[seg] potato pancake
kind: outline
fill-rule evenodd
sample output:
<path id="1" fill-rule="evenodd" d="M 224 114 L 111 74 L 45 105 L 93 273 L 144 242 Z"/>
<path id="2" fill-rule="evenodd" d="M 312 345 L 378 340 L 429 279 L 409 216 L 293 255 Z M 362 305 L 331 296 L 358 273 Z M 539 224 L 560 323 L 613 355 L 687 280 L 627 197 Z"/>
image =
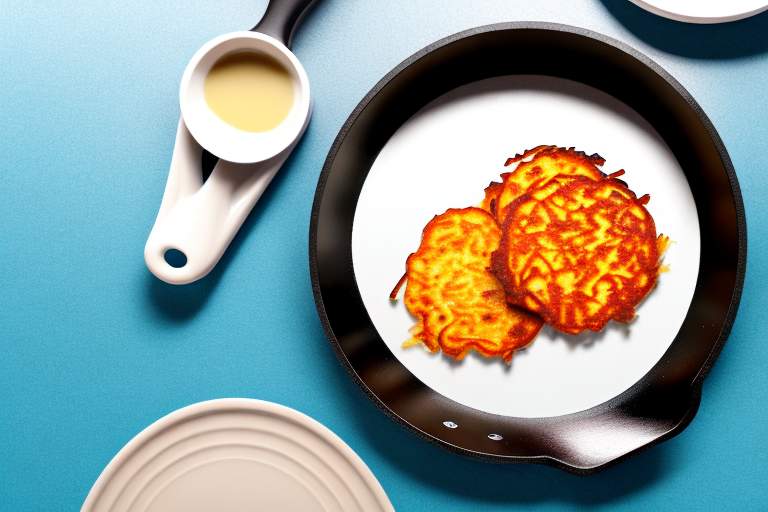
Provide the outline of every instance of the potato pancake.
<path id="1" fill-rule="evenodd" d="M 500 246 L 492 255 L 492 270 L 503 284 L 508 302 L 538 314 L 556 329 L 567 334 L 576 334 L 586 330 L 601 331 L 610 319 L 627 322 L 634 318 L 635 308 L 656 284 L 658 274 L 665 269 L 660 266 L 660 258 L 669 244 L 669 239 L 662 235 L 657 238 L 654 220 L 644 206 L 650 200 L 648 195 L 638 198 L 622 182 L 614 178 L 594 179 L 590 176 L 567 174 L 552 177 L 542 188 L 530 190 L 506 206 Z"/>
<path id="2" fill-rule="evenodd" d="M 450 209 L 432 219 L 424 229 L 419 249 L 407 258 L 405 302 L 407 308 L 419 321 L 412 331 L 412 338 L 404 346 L 422 343 L 432 352 L 440 350 L 460 361 L 472 348 L 488 357 L 500 356 L 509 363 L 514 351 L 527 346 L 536 336 L 544 323 L 539 316 L 507 303 L 502 285 L 489 269 L 492 252 L 498 249 L 501 237 L 500 227 L 492 215 L 480 208 L 471 207 L 462 209 Z M 390 297 L 394 299 L 403 281 L 402 279 Z"/>

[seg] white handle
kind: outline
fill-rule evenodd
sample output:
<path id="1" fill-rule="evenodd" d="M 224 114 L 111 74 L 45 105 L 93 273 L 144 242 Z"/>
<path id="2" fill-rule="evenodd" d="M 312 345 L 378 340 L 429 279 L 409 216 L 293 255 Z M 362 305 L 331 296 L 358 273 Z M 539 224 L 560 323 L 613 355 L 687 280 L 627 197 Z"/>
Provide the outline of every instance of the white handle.
<path id="1" fill-rule="evenodd" d="M 146 263 L 151 272 L 160 279 L 172 284 L 186 284 L 202 278 L 210 272 L 219 260 L 251 210 L 294 147 L 301 135 L 285 150 L 269 160 L 253 164 L 237 164 L 220 159 L 207 181 L 203 185 L 201 163 L 203 149 L 192 136 L 181 117 L 179 124 L 169 177 L 157 219 L 146 243 L 144 254 Z M 186 264 L 179 268 L 172 267 L 165 261 L 165 252 L 171 249 L 180 250 L 187 258 Z"/>

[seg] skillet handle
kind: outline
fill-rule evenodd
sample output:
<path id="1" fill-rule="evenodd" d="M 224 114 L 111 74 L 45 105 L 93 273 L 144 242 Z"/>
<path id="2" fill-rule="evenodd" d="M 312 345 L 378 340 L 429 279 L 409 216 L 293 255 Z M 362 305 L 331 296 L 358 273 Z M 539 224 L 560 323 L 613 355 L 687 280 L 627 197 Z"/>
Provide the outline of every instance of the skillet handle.
<path id="1" fill-rule="evenodd" d="M 268 5 L 265 14 L 256 26 L 250 30 L 268 35 L 278 40 L 290 49 L 294 29 L 302 15 L 313 0 L 271 0 Z"/>

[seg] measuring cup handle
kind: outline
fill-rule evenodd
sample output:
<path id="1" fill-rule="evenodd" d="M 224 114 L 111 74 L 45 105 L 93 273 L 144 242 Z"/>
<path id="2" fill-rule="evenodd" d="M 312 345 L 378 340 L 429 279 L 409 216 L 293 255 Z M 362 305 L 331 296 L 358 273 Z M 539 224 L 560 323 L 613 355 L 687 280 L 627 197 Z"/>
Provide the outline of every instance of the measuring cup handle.
<path id="1" fill-rule="evenodd" d="M 201 278 L 210 272 L 219 260 L 253 207 L 294 147 L 297 141 L 277 155 L 267 160 L 253 164 L 238 164 L 225 161 L 220 159 L 207 181 L 203 185 L 201 169 L 202 148 L 194 139 L 181 118 L 169 176 L 158 217 L 146 243 L 144 254 L 147 266 L 153 274 L 162 280 L 174 284 L 186 284 Z M 179 251 L 187 260 L 177 267 L 166 260 L 166 252 L 172 249 Z"/>
<path id="2" fill-rule="evenodd" d="M 292 41 L 293 32 L 296 25 L 307 8 L 314 0 L 271 0 L 268 5 L 265 14 L 258 24 L 250 30 L 268 35 L 278 40 L 290 49 Z"/>

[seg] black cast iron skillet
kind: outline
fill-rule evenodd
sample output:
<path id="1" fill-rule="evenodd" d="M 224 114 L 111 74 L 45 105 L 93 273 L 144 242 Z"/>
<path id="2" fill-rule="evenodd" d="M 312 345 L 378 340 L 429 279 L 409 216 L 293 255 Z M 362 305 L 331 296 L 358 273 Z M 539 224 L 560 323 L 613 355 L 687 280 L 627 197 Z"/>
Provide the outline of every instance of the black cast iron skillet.
<path id="1" fill-rule="evenodd" d="M 686 90 L 654 62 L 625 44 L 584 29 L 546 23 L 508 23 L 472 29 L 443 39 L 410 57 L 382 79 L 354 110 L 336 138 L 321 173 L 312 212 L 309 249 L 312 282 L 318 313 L 332 348 L 354 381 L 385 414 L 413 433 L 452 452 L 492 462 L 546 464 L 581 476 L 598 472 L 680 433 L 692 421 L 700 402 L 702 382 L 723 347 L 735 318 L 744 279 L 746 260 L 746 224 L 740 188 L 729 157 L 711 122 Z M 517 418 L 484 413 L 447 399 L 422 383 L 400 363 L 377 333 L 363 304 L 354 275 L 351 246 L 353 218 L 361 188 L 376 157 L 393 133 L 409 118 L 433 99 L 462 85 L 492 77 L 519 74 L 547 75 L 580 82 L 608 93 L 634 109 L 654 127 L 672 151 L 688 179 L 699 215 L 701 246 L 700 268 L 693 299 L 680 331 L 660 361 L 635 386 L 608 402 L 576 414 L 547 418 Z M 503 436 L 502 441 L 489 440 L 489 433 Z M 446 428 L 444 420 L 453 421 L 459 428 Z"/>

